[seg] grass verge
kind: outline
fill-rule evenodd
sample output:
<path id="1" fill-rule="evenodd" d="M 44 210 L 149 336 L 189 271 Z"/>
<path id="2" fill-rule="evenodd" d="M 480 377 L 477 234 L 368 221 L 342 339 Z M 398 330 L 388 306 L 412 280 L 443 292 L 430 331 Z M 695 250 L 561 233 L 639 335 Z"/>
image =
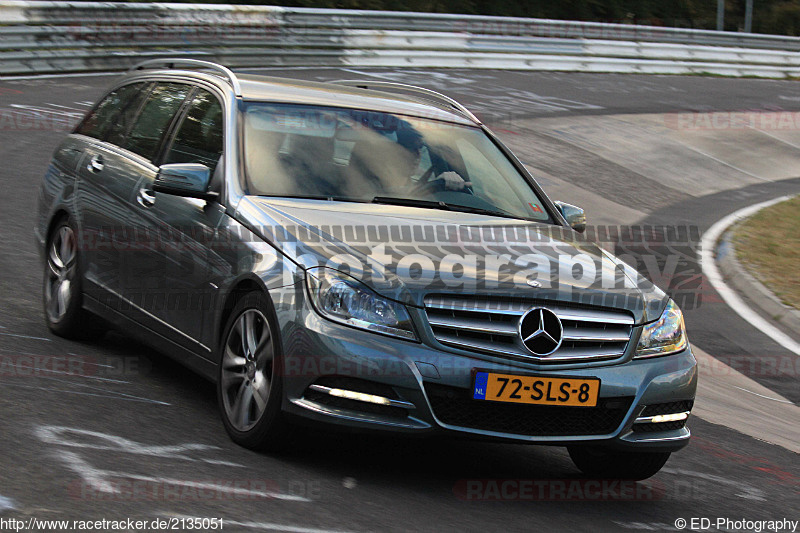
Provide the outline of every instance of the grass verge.
<path id="1" fill-rule="evenodd" d="M 766 286 L 785 304 L 800 309 L 800 195 L 760 211 L 737 226 L 734 233 L 734 241 L 738 259 L 745 268 Z"/>

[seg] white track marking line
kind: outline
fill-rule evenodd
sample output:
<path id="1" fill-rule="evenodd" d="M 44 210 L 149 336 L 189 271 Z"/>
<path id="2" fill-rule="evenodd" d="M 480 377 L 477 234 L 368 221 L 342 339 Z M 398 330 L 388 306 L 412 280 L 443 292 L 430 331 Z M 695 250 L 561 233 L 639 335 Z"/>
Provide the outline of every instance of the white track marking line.
<path id="1" fill-rule="evenodd" d="M 90 77 L 97 76 L 120 76 L 124 74 L 124 71 L 119 71 L 115 72 L 107 72 L 85 73 L 53 74 L 26 75 L 20 76 L 4 76 L 0 77 L 0 81 L 5 82 L 20 80 L 45 79 L 60 78 Z"/>
<path id="2" fill-rule="evenodd" d="M 6 497 L 0 495 L 0 512 L 2 512 L 6 510 L 13 510 L 16 508 L 13 501 L 10 499 Z"/>
<path id="3" fill-rule="evenodd" d="M 332 66 L 327 67 L 323 66 L 289 66 L 285 67 L 244 67 L 238 68 L 240 73 L 250 72 L 254 71 L 293 70 L 340 70 L 340 67 Z M 381 66 L 376 68 L 382 68 Z"/>
<path id="4" fill-rule="evenodd" d="M 795 453 L 800 453 L 800 428 L 793 422 L 800 419 L 800 408 L 786 398 L 715 358 L 694 344 L 692 350 L 698 364 L 698 387 L 692 415 L 714 424 L 721 425 L 758 440 L 779 446 Z M 781 357 L 796 359 L 791 353 Z M 741 394 L 745 390 L 756 395 Z M 784 400 L 778 402 L 772 400 Z"/>
<path id="5" fill-rule="evenodd" d="M 796 149 L 800 149 L 800 145 L 796 144 L 780 138 L 775 135 L 763 130 L 756 129 L 751 127 L 747 127 L 752 131 L 758 132 L 779 142 L 787 145 L 792 147 Z"/>
<path id="6" fill-rule="evenodd" d="M 53 107 L 69 110 L 71 110 L 75 112 L 74 114 L 85 114 L 85 110 L 80 109 L 72 107 L 51 103 L 48 102 L 46 105 Z"/>
<path id="7" fill-rule="evenodd" d="M 396 75 L 393 75 L 395 71 L 381 73 L 373 72 L 367 72 L 355 69 L 347 68 L 343 68 L 339 70 L 363 76 L 368 76 L 376 78 L 381 78 L 393 81 L 396 81 Z"/>
<path id="8" fill-rule="evenodd" d="M 146 403 L 150 403 L 159 405 L 170 406 L 170 403 L 127 395 L 120 396 L 119 394 L 105 394 L 93 393 L 63 389 L 56 389 L 49 387 L 34 386 L 26 385 L 5 381 L 2 386 L 5 387 L 15 387 L 50 392 L 54 392 L 87 396 L 114 399 L 126 401 Z"/>
<path id="9" fill-rule="evenodd" d="M 202 462 L 233 467 L 244 468 L 242 464 L 220 460 L 194 457 L 185 453 L 195 454 L 201 451 L 218 450 L 218 447 L 199 443 L 189 443 L 174 445 L 147 445 L 118 436 L 89 430 L 59 426 L 41 426 L 36 429 L 36 434 L 40 440 L 58 446 L 81 448 L 88 448 L 94 451 L 101 450 L 182 460 L 193 462 Z M 69 439 L 69 434 L 96 439 L 95 442 L 78 441 Z M 96 440 L 105 441 L 106 444 L 98 444 Z"/>
<path id="10" fill-rule="evenodd" d="M 736 480 L 732 480 L 719 476 L 683 469 L 666 468 L 662 468 L 661 472 L 680 476 L 684 479 L 687 477 L 694 477 L 713 482 L 718 484 L 731 486 L 740 490 L 740 492 L 734 495 L 743 499 L 758 501 L 767 501 L 765 492 L 760 489 L 746 484 Z"/>
<path id="11" fill-rule="evenodd" d="M 304 497 L 276 492 L 255 490 L 233 487 L 215 483 L 198 482 L 176 479 L 160 477 L 155 477 L 132 474 L 121 472 L 116 472 L 106 471 L 107 476 L 156 483 L 160 483 L 168 485 L 182 486 L 195 489 L 211 491 L 230 494 L 237 496 L 257 497 L 267 499 L 272 499 L 288 501 L 309 502 L 313 501 Z"/>
<path id="12" fill-rule="evenodd" d="M 210 481 L 194 481 L 108 470 L 93 466 L 82 456 L 76 452 L 64 449 L 64 447 L 86 448 L 93 451 L 108 450 L 116 452 L 190 461 L 206 461 L 215 464 L 245 468 L 239 464 L 193 457 L 186 454 L 209 450 L 219 450 L 217 446 L 195 443 L 161 446 L 150 446 L 113 435 L 92 431 L 59 426 L 40 426 L 35 429 L 36 436 L 43 442 L 61 448 L 56 450 L 56 455 L 69 469 L 82 478 L 84 482 L 98 491 L 111 494 L 121 493 L 115 479 L 144 481 L 151 483 L 179 486 L 206 491 L 256 498 L 304 502 L 313 501 L 305 497 L 272 491 L 251 489 Z M 96 439 L 92 442 L 70 440 L 70 434 Z M 97 444 L 98 439 L 107 444 Z"/>
<path id="13" fill-rule="evenodd" d="M 19 334 L 6 333 L 0 332 L 0 335 L 7 336 L 37 340 L 48 341 L 46 342 L 51 342 L 51 339 L 40 337 L 23 335 Z"/>
<path id="14" fill-rule="evenodd" d="M 10 355 L 14 356 L 19 355 L 24 355 L 36 357 L 47 358 L 51 358 L 56 360 L 63 359 L 67 359 L 67 356 L 78 356 L 78 354 L 70 353 L 66 355 L 53 355 L 39 354 L 27 352 L 22 352 L 15 350 L 8 349 L 0 347 L 0 352 L 6 352 Z M 91 362 L 81 362 L 82 365 L 86 365 L 107 368 L 115 368 L 114 365 L 109 365 Z"/>
<path id="15" fill-rule="evenodd" d="M 43 376 L 37 376 L 41 379 L 49 380 L 64 384 L 72 385 L 90 390 L 113 395 L 140 400 L 143 400 L 159 404 L 170 405 L 168 403 L 138 396 L 124 393 L 112 390 L 104 389 L 86 384 L 69 381 L 53 377 Z"/>
<path id="16" fill-rule="evenodd" d="M 730 163 L 684 143 L 680 143 L 689 150 L 699 154 L 716 162 L 763 182 L 769 182 L 776 181 L 769 178 L 762 177 L 740 168 Z"/>
<path id="17" fill-rule="evenodd" d="M 20 114 L 38 117 L 56 117 L 60 119 L 75 119 L 84 116 L 85 112 L 67 111 L 56 109 L 22 105 L 12 104 L 8 107 L 13 108 L 12 112 L 18 115 Z"/>
<path id="18" fill-rule="evenodd" d="M 714 259 L 716 244 L 722 234 L 734 223 L 754 214 L 762 209 L 792 198 L 791 194 L 771 200 L 759 203 L 739 210 L 721 219 L 705 232 L 701 240 L 701 265 L 704 273 L 714 288 L 720 295 L 727 305 L 744 319 L 782 346 L 795 354 L 800 355 L 800 344 L 770 323 L 760 315 L 747 306 L 743 300 L 725 283 Z"/>
<path id="19" fill-rule="evenodd" d="M 794 405 L 794 403 L 788 400 L 784 399 L 775 398 L 768 396 L 756 393 L 747 389 L 737 386 L 733 386 L 734 388 L 765 399 L 778 402 L 783 403 Z"/>
<path id="20" fill-rule="evenodd" d="M 65 115 L 72 115 L 79 114 L 78 112 L 70 111 L 65 111 L 58 109 L 54 109 L 47 107 L 43 107 L 35 105 L 15 104 L 10 104 L 8 108 L 20 109 L 25 111 L 42 112 L 53 113 L 57 113 Z"/>
<path id="21" fill-rule="evenodd" d="M 98 72 L 76 73 L 52 74 L 26 75 L 18 76 L 14 75 L 0 76 L 0 82 L 12 82 L 16 80 L 31 80 L 42 79 L 65 78 L 96 77 L 95 76 L 123 76 L 128 71 L 114 71 L 112 72 Z M 337 70 L 337 67 L 296 66 L 298 67 L 268 67 L 244 68 L 240 70 L 244 71 L 279 70 L 283 71 L 290 70 L 324 70 L 326 69 Z"/>
<path id="22" fill-rule="evenodd" d="M 80 378 L 88 379 L 92 379 L 105 382 L 121 384 L 130 384 L 129 381 L 118 380 L 110 378 L 106 378 L 97 376 L 93 376 L 76 373 L 71 373 L 66 371 L 62 371 L 47 369 L 37 369 L 36 372 L 46 372 L 54 374 L 63 375 Z M 38 376 L 41 377 L 46 377 L 44 376 Z"/>
<path id="23" fill-rule="evenodd" d="M 106 493 L 116 494 L 120 491 L 107 479 L 109 472 L 97 469 L 84 460 L 81 456 L 76 453 L 69 451 L 59 451 L 59 457 L 67 466 L 71 470 L 78 475 L 88 484 L 98 491 Z"/>

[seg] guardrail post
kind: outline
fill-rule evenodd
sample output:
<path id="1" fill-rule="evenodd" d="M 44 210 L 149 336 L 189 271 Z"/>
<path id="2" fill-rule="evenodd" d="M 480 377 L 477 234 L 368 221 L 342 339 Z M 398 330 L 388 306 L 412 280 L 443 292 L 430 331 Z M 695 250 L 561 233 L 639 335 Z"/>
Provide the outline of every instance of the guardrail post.
<path id="1" fill-rule="evenodd" d="M 745 21 L 745 25 L 744 30 L 747 34 L 752 32 L 753 4 L 753 0 L 746 0 Z"/>

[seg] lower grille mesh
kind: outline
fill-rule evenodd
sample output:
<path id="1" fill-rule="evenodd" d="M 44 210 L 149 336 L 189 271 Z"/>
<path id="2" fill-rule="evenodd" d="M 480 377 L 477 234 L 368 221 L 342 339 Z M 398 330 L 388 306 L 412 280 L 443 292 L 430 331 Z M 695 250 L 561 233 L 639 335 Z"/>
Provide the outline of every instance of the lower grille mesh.
<path id="1" fill-rule="evenodd" d="M 690 400 L 685 401 L 681 401 L 664 403 L 648 405 L 639 416 L 652 416 L 676 413 L 691 411 L 694 402 Z"/>
<path id="2" fill-rule="evenodd" d="M 471 399 L 470 390 L 436 384 L 426 383 L 425 389 L 436 417 L 445 424 L 468 428 L 529 436 L 563 436 L 600 435 L 612 433 L 620 426 L 632 403 L 634 397 L 600 398 L 596 407 L 568 407 L 558 406 L 524 405 L 477 400 Z"/>

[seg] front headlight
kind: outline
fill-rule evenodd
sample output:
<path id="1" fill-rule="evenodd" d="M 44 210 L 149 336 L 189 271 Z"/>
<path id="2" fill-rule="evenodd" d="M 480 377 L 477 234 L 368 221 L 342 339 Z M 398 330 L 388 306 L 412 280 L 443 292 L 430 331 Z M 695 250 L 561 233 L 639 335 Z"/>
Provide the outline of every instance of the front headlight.
<path id="1" fill-rule="evenodd" d="M 374 332 L 416 341 L 409 314 L 404 306 L 381 297 L 358 280 L 341 272 L 328 268 L 320 267 L 307 270 L 306 280 L 313 307 L 323 316 L 333 321 Z"/>
<path id="2" fill-rule="evenodd" d="M 653 357 L 671 354 L 684 350 L 688 344 L 682 312 L 674 302 L 670 300 L 660 318 L 655 322 L 645 325 L 636 350 L 635 358 Z"/>

